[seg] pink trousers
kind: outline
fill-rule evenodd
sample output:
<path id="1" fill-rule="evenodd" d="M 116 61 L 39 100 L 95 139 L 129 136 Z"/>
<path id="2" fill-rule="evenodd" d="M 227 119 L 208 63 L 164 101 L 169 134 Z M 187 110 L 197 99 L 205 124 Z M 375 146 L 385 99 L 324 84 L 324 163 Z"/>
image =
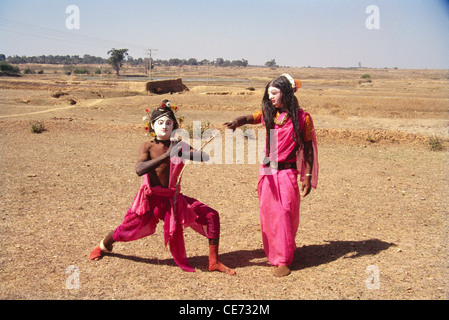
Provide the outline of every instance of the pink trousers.
<path id="1" fill-rule="evenodd" d="M 154 208 L 152 215 L 151 213 L 139 215 L 130 209 L 125 216 L 122 224 L 118 226 L 114 232 L 113 237 L 114 241 L 132 241 L 154 234 L 157 222 L 164 219 L 169 207 L 170 203 L 168 199 L 155 196 L 150 196 L 150 207 Z M 198 217 L 195 222 L 191 227 L 197 232 L 210 239 L 218 238 L 220 234 L 220 226 L 219 215 L 217 211 L 195 199 L 182 195 L 186 201 L 194 211 Z"/>

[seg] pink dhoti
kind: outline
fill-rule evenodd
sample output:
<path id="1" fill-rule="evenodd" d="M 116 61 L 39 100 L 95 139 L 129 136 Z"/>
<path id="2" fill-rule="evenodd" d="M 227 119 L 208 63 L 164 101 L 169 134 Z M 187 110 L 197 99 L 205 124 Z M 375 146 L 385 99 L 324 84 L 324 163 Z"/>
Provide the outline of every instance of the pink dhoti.
<path id="1" fill-rule="evenodd" d="M 164 233 L 165 245 L 169 245 L 170 251 L 176 264 L 184 270 L 191 272 L 195 270 L 189 265 L 186 254 L 183 233 L 183 228 L 190 227 L 207 238 L 212 239 L 218 238 L 220 233 L 220 225 L 218 212 L 197 200 L 183 195 L 176 188 L 177 177 L 184 164 L 179 161 L 171 161 L 170 168 L 170 180 L 168 188 L 158 187 L 151 187 L 148 175 L 144 175 L 144 179 L 139 191 L 135 197 L 132 207 L 128 210 L 121 225 L 116 228 L 113 234 L 113 241 L 133 241 L 154 234 L 159 220 L 164 221 Z"/>

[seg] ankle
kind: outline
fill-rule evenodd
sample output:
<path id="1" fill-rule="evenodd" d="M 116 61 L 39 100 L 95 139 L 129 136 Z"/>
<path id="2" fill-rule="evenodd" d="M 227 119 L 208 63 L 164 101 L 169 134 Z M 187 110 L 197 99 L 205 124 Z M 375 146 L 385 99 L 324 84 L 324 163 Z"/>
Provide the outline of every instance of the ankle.
<path id="1" fill-rule="evenodd" d="M 111 244 L 108 246 L 107 247 L 104 243 L 104 238 L 102 241 L 101 239 L 100 246 L 101 250 L 104 252 L 111 252 L 113 248 L 112 244 Z"/>
<path id="2" fill-rule="evenodd" d="M 218 263 L 218 245 L 209 245 L 209 266 L 210 266 L 214 265 Z"/>
<path id="3" fill-rule="evenodd" d="M 285 265 L 279 265 L 281 266 L 277 266 L 273 273 L 275 277 L 283 277 L 289 275 L 291 272 L 289 267 Z"/>

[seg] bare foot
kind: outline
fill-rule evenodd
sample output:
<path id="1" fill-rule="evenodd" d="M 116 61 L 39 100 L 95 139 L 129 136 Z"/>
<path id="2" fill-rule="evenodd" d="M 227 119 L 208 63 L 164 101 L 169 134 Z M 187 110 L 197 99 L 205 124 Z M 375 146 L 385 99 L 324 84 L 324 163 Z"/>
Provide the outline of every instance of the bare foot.
<path id="1" fill-rule="evenodd" d="M 273 274 L 277 277 L 283 277 L 289 275 L 291 272 L 288 266 L 281 265 L 281 266 L 276 267 Z"/>

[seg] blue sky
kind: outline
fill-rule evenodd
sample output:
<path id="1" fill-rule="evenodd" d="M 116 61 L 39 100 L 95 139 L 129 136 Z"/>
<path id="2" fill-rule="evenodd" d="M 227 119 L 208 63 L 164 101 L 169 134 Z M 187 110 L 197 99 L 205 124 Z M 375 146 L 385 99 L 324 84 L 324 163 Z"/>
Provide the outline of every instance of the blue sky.
<path id="1" fill-rule="evenodd" d="M 360 63 L 364 67 L 433 68 L 449 69 L 449 1 L 435 0 L 311 0 L 280 0 L 276 1 L 258 0 L 146 0 L 68 0 L 0 0 L 0 53 L 7 55 L 81 55 L 88 54 L 105 57 L 111 48 L 129 48 L 129 54 L 135 58 L 146 57 L 146 48 L 157 48 L 153 55 L 154 59 L 189 58 L 214 60 L 219 57 L 228 60 L 246 59 L 250 64 L 261 65 L 274 58 L 278 65 L 297 67 L 355 67 Z M 70 15 L 65 10 L 70 4 L 79 7 L 79 29 L 68 29 L 65 22 Z M 377 29 L 367 29 L 366 20 L 373 22 L 373 11 L 365 12 L 369 4 L 378 7 Z"/>

